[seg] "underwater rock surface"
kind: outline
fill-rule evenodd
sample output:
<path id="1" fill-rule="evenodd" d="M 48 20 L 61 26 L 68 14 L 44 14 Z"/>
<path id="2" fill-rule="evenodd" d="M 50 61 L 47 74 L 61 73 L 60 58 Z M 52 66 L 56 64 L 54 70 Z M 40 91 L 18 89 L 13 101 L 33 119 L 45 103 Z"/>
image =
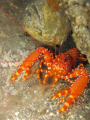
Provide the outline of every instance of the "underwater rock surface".
<path id="1" fill-rule="evenodd" d="M 67 39 L 67 36 L 70 30 L 72 30 L 72 38 L 73 38 L 77 48 L 81 51 L 81 53 L 86 55 L 89 63 L 90 63 L 90 1 L 88 0 L 78 0 L 80 1 L 74 0 L 58 0 L 53 2 L 53 0 L 47 0 L 47 2 L 44 0 L 36 0 L 38 1 L 34 1 L 31 3 L 26 7 L 24 20 L 25 28 L 34 38 L 42 42 L 42 43 L 47 44 L 54 45 L 55 41 L 55 32 L 56 34 L 56 44 L 60 44 L 63 40 Z M 69 18 L 69 22 L 68 20 Z M 71 22 L 71 26 L 70 24 Z"/>
<path id="2" fill-rule="evenodd" d="M 60 44 L 62 41 L 66 39 L 68 34 L 71 29 L 70 23 L 69 23 L 68 19 L 63 10 L 61 10 L 54 12 L 49 6 L 46 1 L 47 0 L 35 0 L 31 3 L 27 5 L 29 6 L 26 7 L 24 20 L 25 28 L 33 37 L 39 41 L 43 42 L 42 43 L 51 45 L 55 44 L 55 32 L 56 34 L 56 44 Z"/>
<path id="3" fill-rule="evenodd" d="M 72 36 L 76 44 L 76 46 L 81 52 L 81 53 L 86 55 L 89 63 L 90 63 L 90 0 L 67 0 L 69 1 L 65 0 L 60 0 L 61 5 L 62 3 L 62 7 L 65 11 L 65 12 L 67 15 L 71 23 L 72 31 L 73 31 Z"/>
<path id="4" fill-rule="evenodd" d="M 20 65 L 26 57 L 36 49 L 37 49 L 37 44 L 29 37 L 24 35 L 24 33 L 19 26 L 15 23 L 0 9 L 0 60 L 0 120 L 63 120 L 90 120 L 90 84 L 87 85 L 83 92 L 73 104 L 64 112 L 59 114 L 58 111 L 62 106 L 64 102 L 59 105 L 58 104 L 60 100 L 61 99 L 51 100 L 51 99 L 53 95 L 59 91 L 60 91 L 69 87 L 69 85 L 65 80 L 61 80 L 56 84 L 54 89 L 50 88 L 54 79 L 51 80 L 51 77 L 49 80 L 52 82 L 47 83 L 46 86 L 42 85 L 43 90 L 41 90 L 37 77 L 36 70 L 39 66 L 39 59 L 31 68 L 30 74 L 24 83 L 23 81 L 22 83 L 24 72 L 24 71 L 19 75 L 15 82 L 11 82 L 11 79 L 14 74 Z M 9 6 L 9 2 L 5 4 L 5 0 L 4 2 L 5 6 L 2 8 L 9 10 L 12 16 L 16 15 L 21 22 L 21 19 L 20 14 L 22 15 L 21 13 L 25 13 L 22 11 L 23 5 L 22 7 L 18 4 L 14 4 L 15 8 L 14 6 Z M 86 67 L 90 74 L 90 65 L 88 64 Z M 19 7 L 20 7 L 19 10 L 15 9 Z M 10 0 L 14 2 L 13 3 L 16 1 L 14 0 Z M 27 1 L 25 0 L 21 0 L 25 2 Z M 19 15 L 17 11 L 20 11 Z M 41 77 L 41 81 L 43 80 Z"/>

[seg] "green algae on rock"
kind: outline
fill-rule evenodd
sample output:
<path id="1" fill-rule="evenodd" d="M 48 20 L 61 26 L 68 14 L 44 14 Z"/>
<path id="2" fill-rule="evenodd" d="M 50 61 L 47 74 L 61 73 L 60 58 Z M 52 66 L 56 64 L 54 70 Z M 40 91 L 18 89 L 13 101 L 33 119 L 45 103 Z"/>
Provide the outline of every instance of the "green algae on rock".
<path id="1" fill-rule="evenodd" d="M 32 3 L 28 4 L 28 6 L 26 8 L 24 20 L 25 29 L 36 39 L 41 42 L 45 44 L 53 45 L 55 42 L 55 32 L 56 34 L 56 44 L 59 44 L 63 41 L 61 40 L 65 40 L 68 34 L 68 33 L 71 29 L 70 24 L 63 10 L 61 10 L 54 12 L 49 6 L 45 0 L 37 0 L 39 1 L 35 1 Z"/>

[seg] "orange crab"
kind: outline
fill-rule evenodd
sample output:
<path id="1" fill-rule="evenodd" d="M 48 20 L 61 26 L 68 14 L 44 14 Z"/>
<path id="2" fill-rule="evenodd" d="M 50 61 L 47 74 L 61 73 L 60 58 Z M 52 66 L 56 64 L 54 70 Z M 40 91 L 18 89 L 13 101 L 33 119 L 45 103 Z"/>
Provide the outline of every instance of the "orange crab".
<path id="1" fill-rule="evenodd" d="M 77 97 L 81 94 L 83 90 L 86 86 L 89 80 L 89 74 L 82 64 L 81 64 L 74 69 L 76 63 L 78 59 L 82 61 L 85 61 L 85 58 L 81 55 L 77 49 L 78 48 L 73 48 L 68 51 L 64 53 L 59 53 L 59 55 L 55 56 L 55 58 L 54 59 L 53 54 L 48 51 L 48 49 L 41 47 L 31 53 L 25 60 L 24 60 L 22 64 L 12 78 L 12 81 L 15 81 L 16 78 L 25 68 L 26 70 L 23 81 L 24 80 L 26 79 L 29 72 L 29 70 L 33 63 L 36 62 L 37 59 L 43 55 L 45 59 L 40 61 L 40 66 L 38 70 L 37 68 L 37 74 L 39 82 L 41 85 L 40 76 L 40 72 L 44 72 L 46 73 L 43 81 L 44 86 L 46 83 L 47 77 L 55 77 L 55 79 L 52 85 L 52 89 L 55 85 L 57 81 L 58 83 L 59 78 L 65 79 L 66 80 L 71 83 L 72 83 L 71 87 L 67 90 L 62 91 L 52 97 L 52 99 L 55 99 L 61 96 L 65 96 L 60 100 L 62 101 L 69 93 L 70 95 L 67 100 L 64 104 L 62 108 L 58 111 L 61 112 L 67 109 Z M 3 11 L 12 19 L 26 32 L 30 35 L 35 42 L 37 42 L 20 24 L 11 16 L 1 7 L 0 8 Z M 45 70 L 41 69 L 42 65 L 43 62 L 47 67 L 47 70 Z M 75 81 L 76 82 L 74 82 L 70 79 L 74 77 L 77 77 Z"/>
<path id="2" fill-rule="evenodd" d="M 60 78 L 64 79 L 72 83 L 72 86 L 67 90 L 65 90 L 55 95 L 52 99 L 58 98 L 59 97 L 63 95 L 65 95 L 64 96 L 63 100 L 69 93 L 70 95 L 67 100 L 64 104 L 64 105 L 59 111 L 61 112 L 67 109 L 77 97 L 81 94 L 83 90 L 86 86 L 89 80 L 89 74 L 82 64 L 81 64 L 77 67 L 74 69 L 72 69 L 75 65 L 78 59 L 82 61 L 85 61 L 85 59 L 79 52 L 76 48 L 73 48 L 68 51 L 64 53 L 59 53 L 59 55 L 55 56 L 55 59 L 52 54 L 52 53 L 49 52 L 48 49 L 41 47 L 39 48 L 33 52 L 24 60 L 22 64 L 14 75 L 12 79 L 13 82 L 19 74 L 25 69 L 27 69 L 26 70 L 23 81 L 24 80 L 26 79 L 29 72 L 30 67 L 37 59 L 43 55 L 45 59 L 40 61 L 40 66 L 37 70 L 37 74 L 39 82 L 41 85 L 40 76 L 40 72 L 42 72 L 46 73 L 43 81 L 44 86 L 46 83 L 47 77 L 55 77 L 55 79 L 52 85 L 52 89 L 54 87 L 56 83 L 59 79 Z M 44 70 L 40 67 L 42 67 L 42 63 L 43 63 L 47 66 L 47 70 Z M 77 78 L 74 83 L 72 80 L 69 80 L 74 77 L 78 77 Z"/>

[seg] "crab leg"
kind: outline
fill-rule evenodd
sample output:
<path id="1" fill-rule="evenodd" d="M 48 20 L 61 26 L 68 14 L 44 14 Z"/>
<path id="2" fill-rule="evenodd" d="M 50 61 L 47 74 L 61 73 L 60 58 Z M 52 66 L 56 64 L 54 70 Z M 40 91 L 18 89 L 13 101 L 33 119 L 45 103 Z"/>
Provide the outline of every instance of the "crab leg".
<path id="1" fill-rule="evenodd" d="M 71 49 L 66 52 L 67 53 L 73 58 L 73 66 L 75 66 L 77 60 L 79 59 L 81 61 L 86 61 L 86 59 L 79 53 L 78 49 L 74 48 Z"/>
<path id="2" fill-rule="evenodd" d="M 72 103 L 82 92 L 83 90 L 86 86 L 89 80 L 89 74 L 84 68 L 84 67 L 80 68 L 79 68 L 75 70 L 72 74 L 72 76 L 75 76 L 75 73 L 80 73 L 78 78 L 76 80 L 68 90 L 63 90 L 65 91 L 60 92 L 54 96 L 53 97 L 52 99 L 55 99 L 62 96 L 62 95 L 66 95 L 70 94 L 70 95 L 67 100 L 64 104 L 63 107 L 58 111 L 60 112 L 65 111 Z"/>
<path id="3" fill-rule="evenodd" d="M 51 63 L 52 62 L 52 58 L 51 55 L 52 57 L 51 53 L 45 48 L 41 47 L 31 53 L 23 62 L 17 71 L 14 75 L 12 79 L 13 82 L 19 74 L 25 69 L 26 69 L 25 76 L 24 74 L 24 79 L 22 80 L 25 80 L 26 79 L 29 72 L 30 67 L 40 56 L 40 55 L 44 54 L 44 58 L 46 62 Z"/>

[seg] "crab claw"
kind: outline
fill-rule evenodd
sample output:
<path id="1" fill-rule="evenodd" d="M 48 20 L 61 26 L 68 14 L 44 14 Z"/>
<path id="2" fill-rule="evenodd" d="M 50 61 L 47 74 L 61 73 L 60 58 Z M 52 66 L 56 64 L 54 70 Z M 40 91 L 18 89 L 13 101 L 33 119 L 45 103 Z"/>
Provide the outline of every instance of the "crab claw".
<path id="1" fill-rule="evenodd" d="M 72 102 L 76 99 L 72 93 L 68 98 L 66 102 L 65 102 L 63 106 L 59 111 L 60 112 L 62 112 L 66 110 L 72 103 Z M 65 90 L 59 93 L 52 97 L 54 98 L 52 98 L 53 100 L 64 95 L 65 96 L 61 99 L 59 103 L 62 102 L 63 99 L 69 94 L 70 94 L 70 89 L 66 90 Z"/>
<path id="2" fill-rule="evenodd" d="M 86 86 L 89 81 L 89 72 L 88 74 L 87 70 L 84 69 L 84 67 L 80 68 L 78 68 L 71 74 L 74 75 L 77 73 L 81 73 L 80 74 L 79 76 L 76 80 L 71 86 L 68 90 L 64 90 L 64 91 L 58 93 L 51 98 L 54 99 L 55 99 L 59 97 L 64 96 L 61 100 L 61 101 L 69 94 L 70 94 L 67 100 L 64 104 L 63 107 L 58 111 L 60 112 L 64 111 L 71 105 L 74 100 L 76 100 L 77 97 L 81 94 L 83 90 Z"/>
<path id="3" fill-rule="evenodd" d="M 23 62 L 19 68 L 14 75 L 11 80 L 12 81 L 14 82 L 15 80 L 21 72 L 25 69 L 26 69 L 23 81 L 25 81 L 29 73 L 30 68 L 34 63 L 35 62 L 36 62 L 39 57 L 43 54 L 45 58 L 46 63 L 51 63 L 52 59 L 51 54 L 46 48 L 41 47 L 37 49 L 30 54 Z"/>

